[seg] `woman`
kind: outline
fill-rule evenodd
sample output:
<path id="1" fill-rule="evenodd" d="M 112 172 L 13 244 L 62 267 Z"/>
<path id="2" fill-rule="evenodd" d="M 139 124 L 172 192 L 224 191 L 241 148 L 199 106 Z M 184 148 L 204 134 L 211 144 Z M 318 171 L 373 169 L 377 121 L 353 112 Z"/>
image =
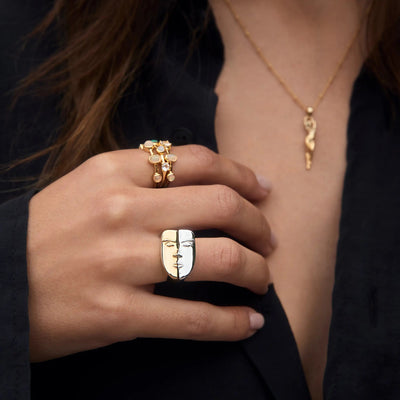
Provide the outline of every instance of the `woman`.
<path id="1" fill-rule="evenodd" d="M 1 159 L 13 167 L 7 170 L 1 215 L 2 298 L 2 398 L 153 398 L 322 399 L 364 398 L 397 398 L 399 393 L 398 360 L 398 259 L 397 240 L 400 182 L 398 106 L 400 51 L 397 44 L 400 11 L 397 2 L 369 2 L 239 1 L 119 2 L 57 1 L 53 3 L 5 5 L 1 15 L 9 37 L 2 45 L 3 91 L 19 87 L 16 105 L 6 114 L 11 97 L 3 96 L 4 136 Z M 184 282 L 164 282 L 168 275 L 160 259 L 161 232 L 180 229 L 196 232 L 196 262 Z M 167 165 L 168 175 L 147 162 L 146 139 L 169 140 L 177 160 Z M 35 35 L 14 62 L 16 47 L 44 16 L 37 32 L 46 32 L 41 41 Z M 40 174 L 27 194 L 15 178 Z M 166 182 L 172 171 L 176 179 Z"/>

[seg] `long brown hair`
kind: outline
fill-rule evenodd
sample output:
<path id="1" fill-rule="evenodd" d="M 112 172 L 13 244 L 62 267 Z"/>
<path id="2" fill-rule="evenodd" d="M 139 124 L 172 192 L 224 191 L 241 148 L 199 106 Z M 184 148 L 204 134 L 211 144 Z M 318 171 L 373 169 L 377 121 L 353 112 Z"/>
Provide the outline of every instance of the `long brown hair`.
<path id="1" fill-rule="evenodd" d="M 174 6 L 174 1 L 150 0 L 126 0 L 117 2 L 113 0 L 55 0 L 53 7 L 31 36 L 44 33 L 52 26 L 60 33 L 59 50 L 22 81 L 17 89 L 18 94 L 39 82 L 51 93 L 59 94 L 61 99 L 60 107 L 63 119 L 63 130 L 52 145 L 21 160 L 14 161 L 8 168 L 48 155 L 47 161 L 35 186 L 41 188 L 67 173 L 93 155 L 120 148 L 113 131 L 113 117 L 117 106 L 125 90 L 134 81 L 167 21 L 169 8 Z M 368 22 L 367 34 L 369 43 L 367 65 L 388 91 L 400 93 L 400 2 L 396 0 L 372 0 L 372 7 Z M 107 35 L 103 34 L 106 26 Z"/>

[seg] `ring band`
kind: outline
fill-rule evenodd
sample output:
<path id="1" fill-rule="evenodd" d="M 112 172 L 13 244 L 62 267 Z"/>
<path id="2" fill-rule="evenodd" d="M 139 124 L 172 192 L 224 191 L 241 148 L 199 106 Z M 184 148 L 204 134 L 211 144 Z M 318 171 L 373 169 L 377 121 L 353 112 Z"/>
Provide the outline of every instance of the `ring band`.
<path id="1" fill-rule="evenodd" d="M 166 187 L 175 180 L 175 175 L 172 170 L 173 163 L 177 161 L 177 156 L 170 152 L 172 145 L 168 140 L 148 140 L 139 146 L 140 149 L 146 152 L 150 153 L 148 160 L 151 165 L 153 165 L 153 173 L 152 178 L 154 187 L 159 188 Z"/>
<path id="2" fill-rule="evenodd" d="M 162 232 L 161 239 L 161 258 L 162 264 L 169 277 L 174 280 L 184 280 L 191 272 L 193 268 L 195 260 L 195 238 L 194 233 L 190 230 L 180 229 L 178 230 L 166 230 Z"/>

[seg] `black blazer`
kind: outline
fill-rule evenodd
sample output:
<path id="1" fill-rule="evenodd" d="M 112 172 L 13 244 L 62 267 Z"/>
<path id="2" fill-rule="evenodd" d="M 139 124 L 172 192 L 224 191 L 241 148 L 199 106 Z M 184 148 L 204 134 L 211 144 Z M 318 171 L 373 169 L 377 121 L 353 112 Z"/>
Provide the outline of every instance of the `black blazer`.
<path id="1" fill-rule="evenodd" d="M 175 340 L 141 339 L 34 365 L 29 365 L 26 254 L 26 234 L 29 201 L 34 191 L 25 192 L 20 183 L 11 181 L 15 177 L 37 174 L 43 166 L 43 159 L 1 176 L 0 204 L 0 399 L 41 399 L 49 397 L 60 399 L 207 399 L 310 399 L 293 334 L 272 284 L 264 297 L 226 284 L 208 283 L 160 284 L 155 290 L 161 294 L 208 301 L 218 304 L 247 304 L 264 313 L 266 326 L 250 339 L 237 343 L 196 342 Z M 347 165 L 343 193 L 328 357 L 324 385 L 325 399 L 400 399 L 400 293 L 400 98 L 386 95 L 372 74 L 364 66 L 354 84 L 348 126 Z M 212 18 L 192 57 L 187 60 L 192 25 L 204 22 L 206 1 L 181 1 L 147 63 L 140 80 L 138 92 L 130 88 L 119 107 L 117 119 L 124 134 L 120 145 L 133 148 L 148 138 L 170 139 L 173 144 L 198 143 L 217 151 L 214 130 L 214 119 L 217 100 L 214 87 L 223 63 L 223 47 L 219 33 Z M 29 154 L 45 146 L 57 135 L 61 122 L 54 105 L 58 99 L 48 98 L 39 100 L 26 96 L 11 113 L 8 108 L 10 101 L 9 89 L 54 50 L 57 42 L 48 34 L 41 43 L 31 42 L 21 51 L 21 38 L 31 30 L 52 4 L 50 0 L 3 0 L 0 4 L 0 73 L 1 163 Z M 199 236 L 220 234 L 215 232 L 198 232 Z"/>

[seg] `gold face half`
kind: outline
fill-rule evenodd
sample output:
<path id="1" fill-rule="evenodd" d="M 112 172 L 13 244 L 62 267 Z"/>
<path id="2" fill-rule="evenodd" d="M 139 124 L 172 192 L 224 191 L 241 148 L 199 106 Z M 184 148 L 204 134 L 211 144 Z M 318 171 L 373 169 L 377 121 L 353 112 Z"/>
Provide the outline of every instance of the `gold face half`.
<path id="1" fill-rule="evenodd" d="M 193 232 L 189 230 L 181 229 L 183 230 L 165 230 L 162 234 L 161 240 L 162 244 L 161 249 L 161 256 L 163 265 L 171 279 L 182 280 L 184 279 L 189 275 L 193 268 L 195 259 L 195 238 Z"/>

